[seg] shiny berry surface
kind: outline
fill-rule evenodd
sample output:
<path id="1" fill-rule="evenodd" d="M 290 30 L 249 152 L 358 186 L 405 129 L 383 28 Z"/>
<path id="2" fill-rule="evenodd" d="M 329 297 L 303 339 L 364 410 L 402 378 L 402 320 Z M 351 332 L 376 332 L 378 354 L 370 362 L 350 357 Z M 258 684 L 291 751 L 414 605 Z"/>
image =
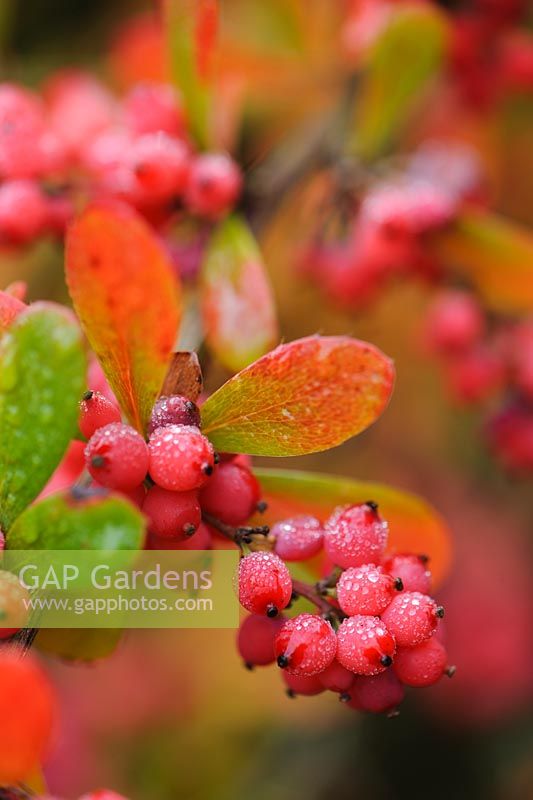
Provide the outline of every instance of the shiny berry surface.
<path id="1" fill-rule="evenodd" d="M 325 524 L 324 546 L 327 554 L 333 563 L 343 568 L 359 566 L 370 563 L 379 563 L 383 555 L 388 539 L 388 526 L 379 514 L 376 506 L 373 502 L 337 508 Z"/>
<path id="2" fill-rule="evenodd" d="M 300 676 L 307 676 L 316 675 L 329 666 L 334 659 L 337 647 L 336 636 L 329 622 L 316 615 L 310 614 L 301 614 L 288 620 L 276 637 L 274 646 L 278 666 L 292 674 Z"/>
<path id="3" fill-rule="evenodd" d="M 135 488 L 144 480 L 148 467 L 148 449 L 144 440 L 132 427 L 118 422 L 109 424 L 97 430 L 90 439 L 85 449 L 85 458 L 87 469 L 96 482 L 111 489 L 128 490 Z"/>
<path id="4" fill-rule="evenodd" d="M 154 482 L 162 488 L 175 491 L 188 491 L 199 488 L 205 484 L 214 471 L 214 452 L 211 443 L 193 426 L 170 425 L 157 429 L 151 434 L 148 445 L 149 453 L 149 469 L 150 475 Z"/>
<path id="5" fill-rule="evenodd" d="M 283 561 L 274 554 L 267 552 L 254 552 L 240 560 L 238 575 L 238 583 L 239 601 L 244 608 L 255 614 L 265 614 L 270 617 L 274 617 L 289 604 L 292 593 L 292 580 L 289 572 Z"/>
<path id="6" fill-rule="evenodd" d="M 444 612 L 430 596 L 417 592 L 403 592 L 396 596 L 381 615 L 382 620 L 395 638 L 398 646 L 403 647 L 410 647 L 418 644 L 429 638 L 434 632 L 437 626 L 438 620 Z"/>
<path id="7" fill-rule="evenodd" d="M 303 515 L 276 523 L 271 529 L 271 535 L 275 541 L 274 552 L 286 561 L 304 561 L 316 555 L 322 549 L 324 532 L 320 521 L 311 515 Z"/>
<path id="8" fill-rule="evenodd" d="M 384 623 L 378 617 L 357 615 L 357 616 L 349 617 L 342 622 L 337 633 L 337 657 L 340 663 L 347 669 L 357 674 L 364 675 L 377 675 L 391 665 L 396 648 L 395 639 Z"/>

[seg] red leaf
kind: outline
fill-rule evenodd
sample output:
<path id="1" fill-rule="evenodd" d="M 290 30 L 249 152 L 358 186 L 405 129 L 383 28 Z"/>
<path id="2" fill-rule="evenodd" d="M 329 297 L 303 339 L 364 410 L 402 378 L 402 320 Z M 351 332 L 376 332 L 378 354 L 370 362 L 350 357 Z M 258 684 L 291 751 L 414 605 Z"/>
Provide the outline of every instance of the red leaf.
<path id="1" fill-rule="evenodd" d="M 203 431 L 219 450 L 256 455 L 285 456 L 299 455 L 329 449 L 362 431 L 375 421 L 384 410 L 391 394 L 394 380 L 394 369 L 391 360 L 370 344 L 347 337 L 330 337 L 312 336 L 280 346 L 233 377 L 208 399 L 202 408 Z"/>
<path id="2" fill-rule="evenodd" d="M 74 222 L 68 233 L 66 248 L 66 276 L 70 294 L 89 341 L 120 404 L 132 424 L 142 433 L 167 372 L 180 321 L 179 288 L 171 265 L 153 232 L 141 218 L 129 210 L 121 207 L 91 207 Z"/>

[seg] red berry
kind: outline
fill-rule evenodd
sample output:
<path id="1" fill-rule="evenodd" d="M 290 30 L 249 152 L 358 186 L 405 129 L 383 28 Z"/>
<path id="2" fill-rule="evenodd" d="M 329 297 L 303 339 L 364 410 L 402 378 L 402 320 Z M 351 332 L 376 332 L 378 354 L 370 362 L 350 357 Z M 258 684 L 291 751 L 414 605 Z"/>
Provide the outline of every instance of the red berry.
<path id="1" fill-rule="evenodd" d="M 128 800 L 128 798 L 113 791 L 106 789 L 100 789 L 88 793 L 84 795 L 78 800 Z"/>
<path id="2" fill-rule="evenodd" d="M 41 762 L 51 735 L 55 711 L 55 702 L 51 688 L 45 675 L 30 654 L 21 659 L 19 652 L 2 650 L 0 654 L 0 717 L 2 721 L 2 746 L 0 750 L 0 785 L 11 785 L 26 780 Z"/>
<path id="3" fill-rule="evenodd" d="M 79 425 L 81 433 L 88 439 L 100 428 L 111 423 L 117 422 L 121 422 L 121 415 L 120 411 L 116 405 L 99 392 L 95 391 L 86 391 L 80 404 Z"/>
<path id="4" fill-rule="evenodd" d="M 158 537 L 174 539 L 183 539 L 192 536 L 199 527 L 201 520 L 201 510 L 197 492 L 193 491 L 185 492 L 176 492 L 165 490 L 158 486 L 152 486 L 147 493 L 142 508 L 143 512 L 148 519 L 150 532 L 154 533 Z"/>
<path id="5" fill-rule="evenodd" d="M 116 422 L 109 424 L 97 430 L 90 439 L 85 449 L 85 457 L 87 468 L 93 479 L 102 485 L 113 489 L 129 491 L 139 485 L 145 478 L 148 468 L 148 449 L 144 440 L 133 428 L 128 425 Z"/>
<path id="6" fill-rule="evenodd" d="M 333 563 L 343 568 L 359 566 L 370 563 L 378 563 L 381 559 L 387 543 L 388 535 L 388 527 L 386 522 L 382 520 L 374 503 L 370 502 L 362 504 L 337 508 L 325 524 L 324 544 L 327 555 Z"/>
<path id="7" fill-rule="evenodd" d="M 337 643 L 335 633 L 329 622 L 314 614 L 300 614 L 286 622 L 276 637 L 274 647 L 278 665 L 292 674 L 299 676 L 305 676 L 316 675 L 328 667 L 334 659 L 337 647 Z"/>
<path id="8" fill-rule="evenodd" d="M 238 631 L 237 644 L 239 652 L 247 667 L 268 665 L 275 661 L 274 646 L 274 640 L 284 623 L 284 618 L 278 617 L 273 619 L 259 615 L 250 615 L 244 619 Z"/>
<path id="9" fill-rule="evenodd" d="M 360 567 L 353 567 L 344 571 L 337 582 L 337 597 L 340 607 L 344 613 L 350 616 L 361 614 L 366 615 L 379 615 L 387 607 L 398 590 L 403 589 L 403 584 L 384 572 L 383 567 L 367 564 Z"/>
<path id="10" fill-rule="evenodd" d="M 450 360 L 446 367 L 447 380 L 453 397 L 460 403 L 469 404 L 476 404 L 484 401 L 501 389 L 505 381 L 505 366 L 499 355 L 488 347 L 479 346 L 457 356 Z"/>
<path id="11" fill-rule="evenodd" d="M 419 556 L 412 554 L 397 554 L 387 559 L 384 563 L 384 568 L 386 572 L 394 578 L 399 578 L 402 582 L 404 591 L 411 592 L 420 592 L 423 594 L 428 594 L 431 587 L 431 573 L 427 568 L 427 558 L 423 556 Z"/>
<path id="12" fill-rule="evenodd" d="M 452 352 L 465 351 L 477 343 L 483 335 L 485 327 L 485 322 L 482 310 L 471 294 L 457 290 L 448 290 L 437 297 L 429 310 L 426 322 L 425 334 L 428 344 L 433 351 L 446 354 Z"/>
<path id="13" fill-rule="evenodd" d="M 275 541 L 274 549 L 277 555 L 288 561 L 301 561 L 309 559 L 318 553 L 322 549 L 324 531 L 319 520 L 309 515 L 304 515 L 276 523 L 271 530 L 271 535 Z"/>
<path id="14" fill-rule="evenodd" d="M 354 674 L 341 665 L 336 657 L 327 668 L 317 676 L 324 688 L 341 694 L 348 693 L 353 682 L 354 678 Z"/>
<path id="15" fill-rule="evenodd" d="M 255 511 L 260 497 L 260 487 L 258 481 L 249 469 L 233 462 L 223 462 L 216 467 L 213 475 L 205 487 L 201 490 L 200 499 L 203 510 L 229 525 L 238 526 L 246 522 Z"/>
<path id="16" fill-rule="evenodd" d="M 318 675 L 310 676 L 300 676 L 289 673 L 286 669 L 282 673 L 282 678 L 287 687 L 287 693 L 290 697 L 294 697 L 298 695 L 307 696 L 312 696 L 320 694 L 324 691 L 324 687 L 321 682 Z"/>
<path id="17" fill-rule="evenodd" d="M 197 551 L 210 550 L 212 547 L 212 538 L 209 527 L 201 522 L 195 534 L 185 539 L 177 539 L 161 538 L 149 533 L 147 547 L 147 549 L 154 550 L 190 550 Z"/>
<path id="18" fill-rule="evenodd" d="M 357 674 L 368 675 L 375 675 L 385 670 L 392 662 L 392 657 L 395 652 L 395 641 L 391 633 L 382 621 L 378 617 L 358 615 L 344 619 L 337 633 L 337 657 L 340 663 L 347 669 Z"/>
<path id="19" fill-rule="evenodd" d="M 382 614 L 382 619 L 389 630 L 394 636 L 399 647 L 410 647 L 418 644 L 429 638 L 436 629 L 438 620 L 444 613 L 442 607 L 438 607 L 435 601 L 427 595 L 417 592 L 403 592 L 395 597 Z"/>
<path id="20" fill-rule="evenodd" d="M 238 576 L 239 601 L 244 608 L 255 614 L 265 614 L 270 617 L 274 617 L 290 603 L 292 592 L 292 580 L 288 569 L 280 558 L 270 552 L 254 552 L 240 560 Z"/>
<path id="21" fill-rule="evenodd" d="M 155 430 L 150 437 L 148 447 L 150 456 L 149 463 L 149 471 L 152 478 L 160 487 L 175 491 L 188 491 L 200 488 L 208 479 L 214 468 L 214 453 L 212 445 L 206 437 L 202 435 L 198 429 L 192 426 L 176 425 L 169 425 Z"/>
<path id="22" fill-rule="evenodd" d="M 374 713 L 383 713 L 395 710 L 404 698 L 404 688 L 394 673 L 389 669 L 376 676 L 355 676 L 350 692 L 351 698 L 346 705 L 352 709 Z"/>
<path id="23" fill-rule="evenodd" d="M 189 155 L 187 147 L 179 140 L 173 139 L 164 133 L 144 134 L 134 142 L 127 153 L 128 163 L 132 169 L 140 186 L 148 199 L 158 201 L 163 201 L 179 195 L 184 191 L 189 169 Z"/>
<path id="24" fill-rule="evenodd" d="M 242 180 L 241 174 L 237 166 L 230 157 L 223 154 L 208 154 L 199 155 L 192 163 L 185 196 L 185 201 L 190 210 L 195 214 L 214 218 L 218 217 L 232 208 L 241 190 Z"/>
<path id="25" fill-rule="evenodd" d="M 398 648 L 393 668 L 399 680 L 404 684 L 415 687 L 426 687 L 435 683 L 441 678 L 445 671 L 447 663 L 447 656 L 445 648 L 437 638 L 433 637 L 414 647 Z"/>
<path id="26" fill-rule="evenodd" d="M 27 243 L 34 239 L 44 231 L 48 216 L 47 199 L 38 185 L 30 180 L 12 180 L 0 185 L 0 240 L 16 243 Z"/>
<path id="27" fill-rule="evenodd" d="M 183 113 L 179 97 L 173 86 L 169 84 L 147 83 L 134 85 L 123 100 L 123 112 L 126 125 L 136 134 L 154 133 L 160 131 L 173 136 L 179 135 L 183 130 Z"/>
<path id="28" fill-rule="evenodd" d="M 183 425 L 196 427 L 200 428 L 200 413 L 198 408 L 194 402 L 183 396 L 180 395 L 160 396 L 154 405 L 148 425 L 148 434 L 152 434 L 157 428 L 164 427 L 170 425 Z"/>

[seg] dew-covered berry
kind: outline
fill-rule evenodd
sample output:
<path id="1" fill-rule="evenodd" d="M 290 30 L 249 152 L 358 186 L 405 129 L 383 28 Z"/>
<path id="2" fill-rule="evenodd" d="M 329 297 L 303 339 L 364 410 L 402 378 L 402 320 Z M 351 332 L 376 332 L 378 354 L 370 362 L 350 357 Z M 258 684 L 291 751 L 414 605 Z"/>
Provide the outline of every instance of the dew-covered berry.
<path id="1" fill-rule="evenodd" d="M 228 155 L 208 153 L 197 156 L 191 164 L 185 197 L 185 201 L 190 211 L 197 215 L 212 218 L 216 218 L 230 210 L 236 201 L 241 190 L 242 180 L 240 170 L 232 159 Z"/>
<path id="2" fill-rule="evenodd" d="M 180 425 L 169 425 L 158 429 L 151 434 L 148 445 L 149 453 L 149 468 L 150 476 L 157 485 L 168 490 L 179 491 L 188 491 L 200 488 L 214 471 L 214 451 L 210 442 L 196 427 Z"/>
<path id="3" fill-rule="evenodd" d="M 253 614 L 244 619 L 240 626 L 237 637 L 237 644 L 238 650 L 246 666 L 263 666 L 275 662 L 274 645 L 274 640 L 284 623 L 283 617 L 279 616 L 272 619 L 266 616 Z"/>
<path id="4" fill-rule="evenodd" d="M 281 559 L 273 553 L 259 551 L 249 554 L 240 560 L 238 575 L 238 583 L 239 601 L 243 607 L 252 613 L 259 614 L 265 614 L 270 617 L 274 617 L 290 603 L 292 592 L 292 581 L 289 571 Z"/>
<path id="5" fill-rule="evenodd" d="M 337 582 L 337 598 L 342 611 L 349 616 L 361 614 L 366 615 L 380 615 L 389 604 L 396 593 L 403 588 L 402 582 L 393 578 L 380 567 L 370 563 L 359 567 L 353 567 L 344 571 Z"/>
<path id="6" fill-rule="evenodd" d="M 166 490 L 157 485 L 151 487 L 146 494 L 142 508 L 143 512 L 148 519 L 149 528 L 157 537 L 176 539 L 182 539 L 192 536 L 196 531 L 201 521 L 201 510 L 197 491 L 181 492 L 175 492 Z"/>
<path id="7" fill-rule="evenodd" d="M 427 687 L 437 682 L 445 672 L 447 664 L 447 654 L 443 645 L 435 636 L 415 646 L 406 648 L 400 647 L 397 652 L 393 668 L 398 678 L 403 684 L 414 687 Z"/>
<path id="8" fill-rule="evenodd" d="M 172 395 L 168 396 L 162 396 L 155 402 L 148 425 L 148 434 L 152 434 L 157 428 L 172 425 L 182 425 L 200 427 L 200 412 L 196 404 L 187 398 L 181 395 Z"/>
<path id="9" fill-rule="evenodd" d="M 147 542 L 147 549 L 152 550 L 183 550 L 202 551 L 212 549 L 212 536 L 208 526 L 201 522 L 197 530 L 193 535 L 183 539 L 179 539 L 164 537 L 159 537 L 149 532 Z"/>
<path id="10" fill-rule="evenodd" d="M 98 391 L 93 391 L 89 390 L 84 395 L 80 402 L 79 419 L 79 427 L 82 434 L 88 439 L 100 428 L 112 423 L 121 421 L 121 413 L 117 406 L 111 401 Z"/>
<path id="11" fill-rule="evenodd" d="M 260 486 L 256 478 L 249 469 L 233 462 L 223 462 L 216 466 L 213 475 L 201 492 L 200 499 L 203 510 L 229 525 L 238 526 L 244 524 L 252 515 L 255 511 L 260 498 Z"/>
<path id="12" fill-rule="evenodd" d="M 274 540 L 274 552 L 286 561 L 304 561 L 316 555 L 322 549 L 324 531 L 320 521 L 311 515 L 302 515 L 279 522 L 272 526 L 271 535 Z"/>
<path id="13" fill-rule="evenodd" d="M 107 425 L 97 430 L 90 439 L 85 449 L 85 459 L 88 470 L 94 480 L 100 484 L 109 488 L 128 491 L 139 485 L 145 478 L 148 468 L 148 449 L 144 440 L 131 426 L 116 422 Z"/>
<path id="14" fill-rule="evenodd" d="M 388 525 L 379 515 L 376 504 L 369 502 L 361 504 L 337 508 L 325 524 L 324 546 L 327 554 L 333 563 L 344 568 L 360 566 L 364 564 L 380 562 L 387 543 L 388 535 Z"/>
<path id="15" fill-rule="evenodd" d="M 300 676 L 316 675 L 328 667 L 334 659 L 337 647 L 336 637 L 331 624 L 319 616 L 311 614 L 301 614 L 286 621 L 275 639 L 274 647 L 278 666 L 292 674 Z"/>
<path id="16" fill-rule="evenodd" d="M 342 694 L 348 694 L 354 679 L 354 674 L 341 665 L 336 657 L 327 668 L 318 675 L 319 680 L 324 688 Z"/>
<path id="17" fill-rule="evenodd" d="M 380 674 L 372 676 L 356 676 L 350 689 L 350 699 L 346 705 L 352 709 L 374 713 L 385 713 L 394 711 L 404 698 L 404 688 L 392 670 L 388 669 Z"/>
<path id="18" fill-rule="evenodd" d="M 422 555 L 406 554 L 397 554 L 385 560 L 383 565 L 386 572 L 394 578 L 399 578 L 403 585 L 403 590 L 409 592 L 420 592 L 423 594 L 428 594 L 431 588 L 431 573 L 427 568 L 427 557 Z"/>
<path id="19" fill-rule="evenodd" d="M 320 694 L 325 691 L 324 687 L 321 682 L 318 675 L 308 676 L 301 676 L 290 673 L 284 669 L 282 673 L 282 678 L 287 688 L 287 695 L 290 697 L 295 697 L 299 695 L 304 696 L 314 696 Z"/>
<path id="20" fill-rule="evenodd" d="M 438 619 L 443 616 L 444 611 L 430 596 L 417 592 L 404 592 L 397 595 L 381 615 L 383 622 L 394 636 L 399 647 L 409 647 L 417 645 L 432 636 L 437 626 Z"/>
<path id="21" fill-rule="evenodd" d="M 346 618 L 341 624 L 337 633 L 337 658 L 344 667 L 356 674 L 367 675 L 375 675 L 385 670 L 392 662 L 396 647 L 394 637 L 382 621 L 378 617 L 358 615 Z"/>

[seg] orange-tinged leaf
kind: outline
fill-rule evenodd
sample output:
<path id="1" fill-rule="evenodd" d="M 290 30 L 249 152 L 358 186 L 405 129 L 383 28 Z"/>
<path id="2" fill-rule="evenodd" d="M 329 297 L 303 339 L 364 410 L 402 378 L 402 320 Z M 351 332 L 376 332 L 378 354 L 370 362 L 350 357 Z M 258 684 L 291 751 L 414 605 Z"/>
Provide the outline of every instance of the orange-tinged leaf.
<path id="1" fill-rule="evenodd" d="M 437 511 L 417 495 L 382 484 L 368 481 L 362 481 L 322 474 L 264 468 L 253 469 L 261 484 L 264 498 L 268 504 L 268 509 L 260 518 L 262 524 L 271 524 L 282 519 L 305 513 L 315 515 L 323 521 L 336 506 L 373 500 L 379 504 L 381 516 L 388 521 L 390 530 L 388 550 L 392 552 L 413 552 L 428 555 L 435 585 L 440 584 L 449 571 L 452 558 L 451 536 L 448 527 Z"/>
<path id="2" fill-rule="evenodd" d="M 231 217 L 220 223 L 212 239 L 202 267 L 202 313 L 207 344 L 223 365 L 235 373 L 272 349 L 278 338 L 278 329 L 273 295 L 258 246 L 246 222 L 238 217 Z"/>
<path id="3" fill-rule="evenodd" d="M 495 215 L 484 212 L 469 211 L 460 216 L 455 224 L 430 240 L 432 248 L 449 269 L 462 275 L 474 284 L 489 307 L 495 311 L 520 314 L 533 311 L 533 236 L 530 231 Z"/>
<path id="4" fill-rule="evenodd" d="M 311 336 L 278 347 L 232 378 L 210 397 L 202 407 L 203 431 L 219 450 L 256 455 L 279 456 L 301 455 L 334 447 L 368 427 L 384 410 L 391 394 L 394 380 L 394 368 L 390 359 L 371 344 L 344 336 L 334 337 Z"/>
<path id="5" fill-rule="evenodd" d="M 16 317 L 27 307 L 25 303 L 6 291 L 0 291 L 0 333 L 9 327 Z"/>
<path id="6" fill-rule="evenodd" d="M 66 247 L 66 277 L 71 297 L 88 339 L 121 406 L 130 421 L 142 433 L 154 402 L 161 388 L 168 368 L 178 329 L 180 317 L 179 288 L 171 265 L 153 232 L 139 216 L 123 208 L 91 207 L 74 222 L 68 233 Z"/>

